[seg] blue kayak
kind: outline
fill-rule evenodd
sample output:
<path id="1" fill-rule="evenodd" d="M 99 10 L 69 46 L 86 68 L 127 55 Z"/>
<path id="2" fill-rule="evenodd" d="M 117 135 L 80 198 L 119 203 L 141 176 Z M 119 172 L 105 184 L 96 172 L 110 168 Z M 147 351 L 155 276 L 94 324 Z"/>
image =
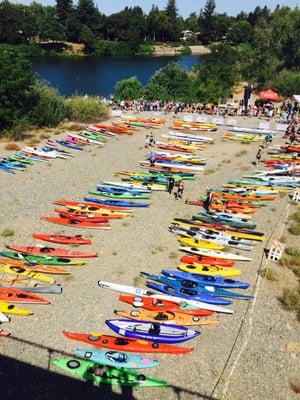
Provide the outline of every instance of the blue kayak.
<path id="1" fill-rule="evenodd" d="M 158 366 L 159 362 L 148 357 L 125 353 L 117 351 L 107 350 L 93 350 L 95 349 L 88 350 L 84 350 L 78 349 L 74 352 L 83 359 L 89 360 L 106 365 L 119 368 L 150 368 Z"/>
<path id="2" fill-rule="evenodd" d="M 20 151 L 15 153 L 15 156 L 19 157 L 33 161 L 42 162 L 47 163 L 49 161 L 37 156 L 29 155 L 26 154 Z"/>
<path id="3" fill-rule="evenodd" d="M 146 208 L 150 206 L 150 204 L 143 203 L 139 203 L 127 201 L 112 200 L 98 199 L 86 197 L 84 197 L 84 201 L 89 202 L 111 206 L 128 207 Z"/>
<path id="4" fill-rule="evenodd" d="M 227 305 L 231 304 L 231 301 L 209 294 L 206 290 L 201 287 L 200 286 L 197 290 L 193 289 L 189 289 L 182 287 L 176 283 L 177 281 L 173 282 L 170 278 L 172 285 L 166 284 L 159 284 L 155 282 L 146 282 L 147 287 L 172 296 L 179 297 L 186 299 L 198 301 L 203 302 L 208 304 L 223 305 Z"/>
<path id="5" fill-rule="evenodd" d="M 246 289 L 251 285 L 247 282 L 238 281 L 228 278 L 224 278 L 220 276 L 214 276 L 195 274 L 190 273 L 181 271 L 171 270 L 162 270 L 162 273 L 166 276 L 177 279 L 185 279 L 197 282 L 198 284 L 203 286 L 207 285 L 212 286 L 223 288 L 242 289 Z"/>
<path id="6" fill-rule="evenodd" d="M 184 279 L 180 278 L 176 279 L 171 279 L 165 276 L 151 274 L 142 272 L 142 276 L 143 275 L 148 278 L 170 286 L 176 290 L 189 289 L 199 291 L 199 295 L 205 295 L 211 297 L 211 296 L 224 297 L 230 297 L 244 299 L 249 299 L 253 297 L 251 296 L 245 295 L 238 293 L 225 290 L 222 288 L 213 286 L 208 284 L 204 285 L 199 284 L 197 281 L 189 279 Z M 219 299 L 225 301 L 227 300 Z"/>
<path id="7" fill-rule="evenodd" d="M 151 193 L 148 191 L 147 193 L 145 190 L 141 190 L 129 188 L 116 187 L 101 185 L 97 185 L 97 190 L 102 192 L 113 193 L 129 193 L 138 194 Z"/>
<path id="8" fill-rule="evenodd" d="M 23 164 L 11 162 L 3 160 L 0 160 L 0 165 L 1 165 L 8 168 L 9 169 L 19 170 L 23 171 L 24 170 L 24 166 Z"/>
<path id="9" fill-rule="evenodd" d="M 79 150 L 83 151 L 83 148 L 74 144 L 66 142 L 67 141 L 61 140 L 56 140 L 56 142 L 62 146 L 70 148 L 70 149 Z"/>
<path id="10" fill-rule="evenodd" d="M 4 165 L 1 165 L 0 163 L 0 169 L 8 173 L 15 174 L 14 170 Z"/>

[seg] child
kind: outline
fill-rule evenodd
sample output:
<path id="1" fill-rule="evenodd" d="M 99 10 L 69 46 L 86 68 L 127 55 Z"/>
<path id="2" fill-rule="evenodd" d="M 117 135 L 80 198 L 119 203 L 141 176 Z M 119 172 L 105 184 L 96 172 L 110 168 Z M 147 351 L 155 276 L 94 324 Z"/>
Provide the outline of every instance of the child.
<path id="1" fill-rule="evenodd" d="M 175 181 L 173 177 L 174 176 L 170 176 L 167 181 L 167 190 L 170 195 L 171 195 L 175 185 Z"/>
<path id="2" fill-rule="evenodd" d="M 262 152 L 262 147 L 259 147 L 259 148 L 256 155 L 256 166 L 258 165 L 261 160 Z"/>
<path id="3" fill-rule="evenodd" d="M 175 198 L 177 201 L 178 197 L 180 199 L 182 199 L 184 188 L 184 184 L 183 180 L 180 180 L 178 184 L 178 188 L 176 193 L 174 193 Z"/>
<path id="4" fill-rule="evenodd" d="M 145 143 L 144 147 L 145 145 L 145 148 L 148 148 L 150 144 L 149 135 L 146 135 Z"/>

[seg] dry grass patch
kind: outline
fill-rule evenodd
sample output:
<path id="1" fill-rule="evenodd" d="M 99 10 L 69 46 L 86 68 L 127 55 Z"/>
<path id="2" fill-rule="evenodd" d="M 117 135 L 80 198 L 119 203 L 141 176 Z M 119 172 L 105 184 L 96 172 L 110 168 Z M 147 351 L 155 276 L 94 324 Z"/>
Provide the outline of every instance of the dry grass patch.
<path id="1" fill-rule="evenodd" d="M 42 139 L 48 139 L 52 136 L 48 133 L 43 133 L 40 135 L 40 139 L 44 140 Z"/>
<path id="2" fill-rule="evenodd" d="M 283 293 L 280 299 L 282 305 L 285 310 L 292 311 L 296 311 L 300 314 L 300 287 L 298 286 L 297 288 L 291 289 L 283 288 Z"/>
<path id="3" fill-rule="evenodd" d="M 291 385 L 291 389 L 295 392 L 293 393 L 300 394 L 300 383 L 292 383 Z"/>
<path id="4" fill-rule="evenodd" d="M 279 274 L 275 271 L 269 267 L 266 267 L 259 273 L 261 277 L 266 279 L 270 281 L 278 281 L 279 279 Z"/>
<path id="5" fill-rule="evenodd" d="M 177 259 L 178 255 L 177 252 L 173 252 L 169 253 L 169 259 Z"/>
<path id="6" fill-rule="evenodd" d="M 288 232 L 293 235 L 297 235 L 296 236 L 300 235 L 300 224 L 293 224 L 288 228 Z"/>
<path id="7" fill-rule="evenodd" d="M 20 148 L 18 144 L 14 143 L 7 143 L 4 147 L 5 150 L 15 151 L 20 150 Z"/>
<path id="8" fill-rule="evenodd" d="M 242 157 L 244 155 L 248 154 L 248 151 L 244 149 L 242 150 L 241 150 L 235 154 L 235 157 Z"/>
<path id="9" fill-rule="evenodd" d="M 15 233 L 13 229 L 8 228 L 4 228 L 6 229 L 3 229 L 0 235 L 2 236 L 0 237 L 9 237 L 14 236 L 14 232 Z"/>

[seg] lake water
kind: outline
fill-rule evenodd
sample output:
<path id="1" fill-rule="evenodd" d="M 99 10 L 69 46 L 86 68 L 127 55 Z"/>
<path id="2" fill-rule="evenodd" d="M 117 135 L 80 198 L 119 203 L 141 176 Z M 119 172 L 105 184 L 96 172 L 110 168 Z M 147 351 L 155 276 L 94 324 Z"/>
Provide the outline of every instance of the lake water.
<path id="1" fill-rule="evenodd" d="M 194 65 L 200 63 L 204 57 L 193 55 L 187 55 L 185 56 L 173 56 L 169 57 L 165 56 L 157 57 L 76 57 L 44 57 L 40 59 L 34 59 L 33 66 L 34 71 L 38 73 L 41 79 L 45 80 L 58 89 L 61 94 L 68 96 L 75 93 L 102 96 L 107 97 L 114 92 L 114 87 L 117 81 L 135 76 L 145 85 L 150 77 L 159 69 L 171 61 L 175 61 L 188 71 L 191 71 Z"/>

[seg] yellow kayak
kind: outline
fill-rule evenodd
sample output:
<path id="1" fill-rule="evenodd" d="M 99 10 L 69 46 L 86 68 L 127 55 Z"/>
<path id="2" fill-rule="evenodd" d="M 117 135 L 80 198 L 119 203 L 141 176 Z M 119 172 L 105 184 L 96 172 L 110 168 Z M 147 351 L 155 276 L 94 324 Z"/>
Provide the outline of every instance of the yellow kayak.
<path id="1" fill-rule="evenodd" d="M 183 326 L 208 325 L 216 325 L 220 322 L 215 319 L 202 317 L 197 315 L 188 314 L 177 311 L 159 311 L 137 310 L 127 310 L 123 311 L 115 311 L 116 315 L 125 318 L 137 320 L 147 321 L 168 324 Z"/>
<path id="2" fill-rule="evenodd" d="M 192 150 L 196 151 L 197 150 L 206 148 L 206 146 L 202 145 L 196 145 L 195 143 L 191 144 L 187 144 L 186 141 L 182 140 L 168 140 L 168 142 L 169 144 L 179 146 L 183 148 L 188 150 Z"/>
<path id="3" fill-rule="evenodd" d="M 2 301 L 0 301 L 0 312 L 7 314 L 19 315 L 24 316 L 32 315 L 33 313 L 30 311 L 26 309 L 22 309 L 12 304 Z"/>
<path id="4" fill-rule="evenodd" d="M 195 164 L 200 163 L 201 163 L 205 162 L 205 160 L 200 158 L 195 159 L 191 159 L 184 157 L 177 157 L 173 159 L 175 160 L 173 161 L 180 162 L 185 162 L 190 164 L 197 163 Z"/>
<path id="5" fill-rule="evenodd" d="M 192 247 L 196 247 L 214 250 L 224 250 L 225 248 L 224 246 L 205 240 L 196 239 L 190 238 L 181 238 L 177 241 L 179 241 L 181 245 L 186 246 Z"/>
<path id="6" fill-rule="evenodd" d="M 178 267 L 179 270 L 186 272 L 194 273 L 202 275 L 208 275 L 226 277 L 232 277 L 241 275 L 241 271 L 237 269 L 233 268 L 226 268 L 214 266 L 209 266 L 195 263 L 193 264 L 180 264 Z"/>
<path id="7" fill-rule="evenodd" d="M 197 228 L 208 229 L 211 231 L 222 232 L 222 234 L 230 236 L 234 236 L 240 238 L 258 241 L 263 241 L 266 239 L 265 236 L 255 235 L 255 233 L 246 233 L 237 231 L 225 230 L 220 231 L 214 228 L 202 226 L 200 222 L 200 220 L 198 224 L 187 223 L 173 220 L 172 223 L 173 225 L 191 228 Z"/>
<path id="8" fill-rule="evenodd" d="M 247 189 L 260 190 L 264 190 L 270 192 L 270 191 L 279 192 L 285 192 L 289 190 L 290 189 L 285 187 L 279 186 L 271 186 L 273 187 L 260 185 L 248 184 L 228 184 L 230 183 L 223 185 L 223 187 L 228 188 L 239 188 L 249 190 Z"/>
<path id="9" fill-rule="evenodd" d="M 211 123 L 199 122 L 192 122 L 177 120 L 175 120 L 172 125 L 183 126 L 187 125 L 186 126 L 203 127 L 212 128 L 216 128 L 216 125 Z"/>
<path id="10" fill-rule="evenodd" d="M 55 279 L 50 277 L 46 274 L 38 273 L 34 271 L 29 268 L 12 266 L 4 264 L 0 264 L 0 272 L 11 274 L 17 274 L 26 277 L 30 277 L 48 284 L 53 284 L 55 283 Z"/>

